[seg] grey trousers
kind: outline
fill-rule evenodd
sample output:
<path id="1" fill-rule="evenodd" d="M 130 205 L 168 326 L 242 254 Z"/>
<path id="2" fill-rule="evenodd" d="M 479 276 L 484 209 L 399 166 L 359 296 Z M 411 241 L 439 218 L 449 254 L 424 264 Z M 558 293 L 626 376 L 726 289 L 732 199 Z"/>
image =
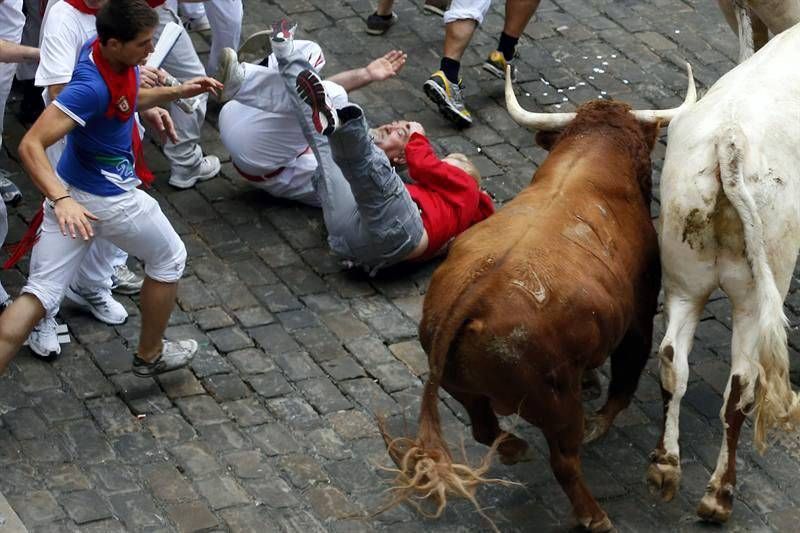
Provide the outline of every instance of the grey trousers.
<path id="1" fill-rule="evenodd" d="M 383 151 L 375 145 L 369 133 L 366 121 L 359 107 L 354 112 L 355 117 L 344 125 L 328 139 L 314 130 L 310 108 L 300 100 L 295 87 L 297 75 L 305 69 L 314 70 L 302 54 L 296 52 L 286 57 L 277 57 L 281 73 L 288 92 L 294 103 L 300 125 L 319 165 L 312 183 L 321 203 L 324 221 L 329 234 L 328 241 L 332 251 L 343 258 L 364 267 L 373 275 L 381 268 L 400 262 L 414 250 L 422 239 L 424 230 L 419 210 Z"/>
<path id="2" fill-rule="evenodd" d="M 201 95 L 201 103 L 193 113 L 188 114 L 181 110 L 174 102 L 170 104 L 169 111 L 175 125 L 178 143 L 167 141 L 163 147 L 164 154 L 170 162 L 172 171 L 186 175 L 199 165 L 203 156 L 200 144 L 201 128 L 205 117 L 207 101 L 207 95 Z M 179 81 L 185 81 L 194 77 L 205 76 L 206 72 L 195 50 L 190 37 L 184 30 L 163 62 L 162 67 Z M 179 17 L 164 4 L 155 9 L 159 17 L 159 22 L 155 32 L 155 40 L 159 37 L 167 24 L 171 21 L 181 25 Z"/>

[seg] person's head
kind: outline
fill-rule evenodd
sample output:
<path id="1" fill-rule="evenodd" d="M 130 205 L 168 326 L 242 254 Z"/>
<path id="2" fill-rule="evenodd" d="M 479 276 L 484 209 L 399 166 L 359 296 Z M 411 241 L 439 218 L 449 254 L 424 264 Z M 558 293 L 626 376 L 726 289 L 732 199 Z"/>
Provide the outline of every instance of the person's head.
<path id="1" fill-rule="evenodd" d="M 412 133 L 416 132 L 425 135 L 424 128 L 417 122 L 413 122 L 402 120 L 386 124 L 374 129 L 370 130 L 374 143 L 385 152 L 390 162 L 394 165 L 402 165 L 406 163 L 405 152 L 405 148 Z"/>
<path id="2" fill-rule="evenodd" d="M 104 54 L 111 59 L 130 66 L 141 64 L 153 50 L 153 34 L 158 24 L 158 14 L 143 0 L 109 0 L 96 15 L 96 27 L 99 40 L 104 49 Z"/>
<path id="3" fill-rule="evenodd" d="M 462 170 L 471 176 L 479 187 L 481 184 L 481 176 L 479 171 L 475 165 L 467 158 L 467 156 L 461 153 L 452 153 L 444 157 L 442 161 L 458 168 Z"/>

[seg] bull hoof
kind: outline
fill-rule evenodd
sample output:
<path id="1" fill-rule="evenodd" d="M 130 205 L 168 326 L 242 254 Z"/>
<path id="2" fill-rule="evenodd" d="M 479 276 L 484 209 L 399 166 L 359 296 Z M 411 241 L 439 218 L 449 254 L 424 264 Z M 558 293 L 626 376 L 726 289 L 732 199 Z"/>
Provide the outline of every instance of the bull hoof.
<path id="1" fill-rule="evenodd" d="M 578 521 L 583 528 L 584 529 L 592 533 L 606 533 L 614 529 L 613 524 L 604 512 L 600 518 L 593 518 L 589 517 L 579 518 Z"/>
<path id="2" fill-rule="evenodd" d="M 596 369 L 586 369 L 583 375 L 581 389 L 582 401 L 593 401 L 600 397 L 602 393 L 602 387 L 598 372 Z"/>
<path id="3" fill-rule="evenodd" d="M 672 500 L 676 493 L 680 482 L 681 474 L 681 470 L 678 457 L 661 450 L 655 450 L 650 454 L 651 463 L 648 469 L 647 480 L 650 492 L 655 495 L 659 495 L 663 501 L 668 502 Z"/>
<path id="4" fill-rule="evenodd" d="M 732 512 L 733 496 L 733 488 L 729 485 L 719 488 L 709 487 L 701 500 L 697 510 L 698 515 L 702 520 L 721 524 L 727 522 Z"/>
<path id="5" fill-rule="evenodd" d="M 498 447 L 498 455 L 501 463 L 507 465 L 512 465 L 521 462 L 529 462 L 533 460 L 533 452 L 527 442 L 514 435 L 510 435 L 503 440 Z"/>
<path id="6" fill-rule="evenodd" d="M 610 429 L 611 423 L 605 416 L 595 413 L 584 417 L 584 434 L 583 443 L 587 444 L 596 440 L 605 435 L 608 431 Z"/>

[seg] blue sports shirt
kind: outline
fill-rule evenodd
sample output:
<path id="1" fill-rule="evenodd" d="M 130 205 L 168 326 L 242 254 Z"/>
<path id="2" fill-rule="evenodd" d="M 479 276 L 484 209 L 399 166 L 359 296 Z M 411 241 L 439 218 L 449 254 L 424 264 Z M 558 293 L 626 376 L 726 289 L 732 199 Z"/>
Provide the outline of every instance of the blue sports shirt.
<path id="1" fill-rule="evenodd" d="M 54 104 L 78 124 L 67 136 L 66 148 L 57 165 L 57 172 L 60 178 L 71 186 L 98 196 L 114 196 L 135 188 L 141 183 L 134 170 L 134 156 L 132 146 L 132 131 L 135 126 L 135 113 L 131 113 L 130 118 L 124 122 L 106 115 L 110 99 L 110 92 L 91 56 L 91 43 L 93 39 L 83 45 L 71 80 L 57 97 Z M 137 93 L 138 97 L 138 71 L 137 67 Z M 132 107 L 136 102 L 129 102 Z"/>

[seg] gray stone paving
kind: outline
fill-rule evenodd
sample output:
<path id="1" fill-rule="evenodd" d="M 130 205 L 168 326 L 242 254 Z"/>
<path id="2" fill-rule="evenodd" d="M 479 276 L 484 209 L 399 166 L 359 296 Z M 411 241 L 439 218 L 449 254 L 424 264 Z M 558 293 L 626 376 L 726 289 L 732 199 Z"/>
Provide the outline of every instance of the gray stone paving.
<path id="1" fill-rule="evenodd" d="M 140 324 L 135 299 L 121 298 L 132 315 L 126 324 L 112 329 L 66 306 L 61 314 L 74 336 L 60 360 L 51 366 L 32 359 L 24 348 L 0 383 L 0 490 L 30 531 L 335 531 L 474 531 L 487 529 L 468 504 L 454 503 L 440 520 L 428 522 L 404 506 L 364 521 L 357 517 L 380 506 L 387 476 L 375 466 L 387 463 L 373 414 L 389 415 L 393 431 L 402 431 L 403 417 L 413 429 L 427 363 L 416 337 L 421 303 L 434 265 L 385 273 L 377 279 L 342 270 L 326 249 L 321 218 L 315 210 L 275 200 L 244 185 L 227 162 L 221 177 L 184 192 L 166 186 L 166 161 L 152 145 L 148 160 L 160 178 L 153 192 L 187 244 L 190 260 L 167 336 L 197 338 L 202 348 L 191 368 L 146 381 L 129 373 L 130 351 Z M 683 61 L 692 62 L 701 92 L 734 65 L 736 43 L 713 2 L 700 0 L 544 0 L 520 47 L 521 102 L 533 108 L 567 110 L 602 93 L 642 107 L 673 106 L 682 99 L 685 83 Z M 544 156 L 530 133 L 512 124 L 502 104 L 502 84 L 479 69 L 502 26 L 502 3 L 498 1 L 465 57 L 467 96 L 477 119 L 473 128 L 459 132 L 446 125 L 419 89 L 437 63 L 442 40 L 441 19 L 423 15 L 418 2 L 398 1 L 399 23 L 384 37 L 370 37 L 362 31 L 372 3 L 367 0 L 247 0 L 245 34 L 287 14 L 300 23 L 300 36 L 320 41 L 328 54 L 327 73 L 357 66 L 387 50 L 398 47 L 409 53 L 409 63 L 399 78 L 354 94 L 374 122 L 406 116 L 420 120 L 441 149 L 470 153 L 484 175 L 486 187 L 501 204 L 522 188 Z M 633 406 L 620 416 L 608 437 L 584 450 L 584 466 L 590 486 L 620 531 L 688 531 L 713 529 L 696 522 L 694 511 L 715 460 L 722 433 L 717 416 L 728 368 L 730 314 L 726 300 L 716 298 L 704 314 L 692 358 L 692 376 L 682 411 L 683 483 L 675 502 L 664 504 L 649 496 L 644 479 L 648 453 L 656 442 L 661 412 L 655 360 L 650 360 Z M 800 517 L 800 449 L 795 439 L 784 439 L 761 457 L 751 449 L 749 427 L 742 438 L 737 499 L 728 531 L 795 531 Z M 520 430 L 538 452 L 533 463 L 511 467 L 496 466 L 491 474 L 524 483 L 522 488 L 487 487 L 478 496 L 502 531 L 558 531 L 570 528 L 569 504 L 550 473 L 544 443 L 538 431 L 523 424 Z M 442 410 L 448 436 L 455 446 L 464 437 L 468 454 L 476 458 L 486 449 L 470 441 L 460 406 L 447 399 Z M 37 207 L 33 187 L 21 179 L 27 201 L 10 213 L 13 242 Z M 787 302 L 793 350 L 800 347 L 800 292 L 796 281 Z M 9 167 L 19 170 L 15 147 L 24 129 L 10 114 L 6 127 Z M 204 134 L 207 152 L 226 156 L 214 127 L 217 107 L 213 106 Z M 0 277 L 12 292 L 21 286 L 26 263 Z M 664 136 L 654 155 L 657 176 L 666 141 Z M 657 342 L 663 332 L 663 319 L 657 317 Z M 209 48 L 200 36 L 195 36 L 201 52 Z"/>

